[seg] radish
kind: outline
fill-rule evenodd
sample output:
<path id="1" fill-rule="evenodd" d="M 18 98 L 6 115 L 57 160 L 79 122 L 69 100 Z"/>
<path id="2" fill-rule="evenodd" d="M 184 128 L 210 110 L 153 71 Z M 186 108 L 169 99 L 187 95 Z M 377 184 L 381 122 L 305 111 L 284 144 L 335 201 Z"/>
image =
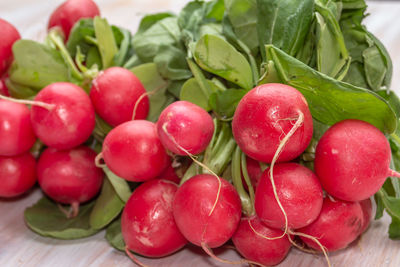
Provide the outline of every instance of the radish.
<path id="1" fill-rule="evenodd" d="M 178 227 L 182 234 L 192 243 L 201 247 L 209 254 L 209 248 L 213 248 L 221 246 L 231 238 L 237 228 L 241 215 L 241 205 L 239 197 L 235 189 L 230 183 L 225 180 L 209 174 L 200 174 L 191 178 L 181 185 L 176 193 L 173 204 L 173 214 Z"/>
<path id="2" fill-rule="evenodd" d="M 391 151 L 389 143 L 384 134 L 372 125 L 366 122 L 358 120 L 351 119 L 339 122 L 328 129 L 321 138 L 316 147 L 315 160 L 314 164 L 316 173 L 320 180 L 323 188 L 331 195 L 337 198 L 348 201 L 358 201 L 366 199 L 375 194 L 382 186 L 388 176 L 393 176 L 400 177 L 400 175 L 389 168 L 391 157 Z"/>
<path id="3" fill-rule="evenodd" d="M 6 157 L 0 156 L 0 197 L 4 197 L 9 198 L 18 196 L 28 191 L 36 182 L 36 162 L 33 156 L 28 152 L 15 156 L 10 157 Z"/>
<path id="4" fill-rule="evenodd" d="M 0 149 L 0 156 L 11 156 L 24 153 L 28 151 L 33 145 L 35 143 L 36 137 L 33 130 L 30 118 L 30 112 L 27 106 L 23 104 L 13 102 L 6 100 L 0 99 L 0 138 L 1 142 Z"/>
<path id="5" fill-rule="evenodd" d="M 88 96 L 83 89 L 71 83 L 63 82 L 58 82 L 47 86 L 37 94 L 34 100 L 38 103 L 46 103 L 47 106 L 33 105 L 31 109 L 31 119 L 33 128 L 35 133 L 42 142 L 48 146 L 60 149 L 69 149 L 78 146 L 87 140 L 91 134 L 95 126 L 95 114 L 93 106 Z"/>
<path id="6" fill-rule="evenodd" d="M 97 113 L 103 119 L 112 126 L 116 126 L 127 121 L 132 120 L 135 105 L 138 104 L 134 115 L 134 119 L 144 119 L 147 117 L 149 110 L 149 99 L 146 93 L 146 91 L 139 79 L 129 70 L 119 67 L 112 67 L 99 74 L 93 81 L 90 93 L 90 97 Z"/>
<path id="7" fill-rule="evenodd" d="M 363 213 L 363 223 L 360 232 L 363 233 L 367 230 L 370 224 L 372 217 L 373 212 L 372 211 L 372 203 L 371 199 L 367 199 L 359 202 L 361 206 Z"/>
<path id="8" fill-rule="evenodd" d="M 162 172 L 156 179 L 161 179 L 170 181 L 176 184 L 179 184 L 181 179 L 177 174 L 173 166 L 172 162 L 169 162 L 167 165 L 167 166 Z"/>
<path id="9" fill-rule="evenodd" d="M 319 215 L 322 207 L 323 199 L 323 193 L 322 188 L 318 179 L 312 171 L 305 167 L 296 163 L 283 163 L 275 165 L 274 176 L 276 189 L 278 196 L 287 216 L 289 229 L 297 229 L 305 226 L 313 222 Z M 270 171 L 268 169 L 264 171 L 258 186 L 255 197 L 255 209 L 257 214 L 260 219 L 266 226 L 274 228 L 281 229 L 285 227 L 285 218 L 276 200 L 270 179 Z"/>
<path id="10" fill-rule="evenodd" d="M 330 197 L 326 197 L 324 200 L 321 212 L 318 218 L 314 222 L 307 226 L 298 230 L 298 232 L 306 234 L 314 237 L 330 252 L 346 248 L 349 244 L 355 240 L 360 233 L 364 220 L 362 208 L 359 202 L 349 202 L 331 199 Z M 310 239 L 302 236 L 299 237 L 310 247 L 317 250 L 321 250 L 320 246 Z"/>
<path id="11" fill-rule="evenodd" d="M 96 3 L 91 0 L 67 0 L 56 9 L 52 14 L 49 20 L 48 29 L 50 29 L 57 26 L 61 28 L 67 40 L 70 32 L 74 24 L 78 21 L 83 18 L 93 18 L 96 16 L 100 16 L 100 11 Z"/>
<path id="12" fill-rule="evenodd" d="M 204 109 L 196 105 L 186 101 L 176 101 L 164 109 L 160 115 L 157 124 L 157 132 L 164 147 L 178 155 L 198 154 L 204 151 L 210 142 L 212 138 L 214 130 L 214 126 L 212 118 Z"/>
<path id="13" fill-rule="evenodd" d="M 257 216 L 251 216 L 242 218 L 238 227 L 238 228 L 232 238 L 233 243 L 240 254 L 247 259 L 253 262 L 256 262 L 265 266 L 269 266 L 278 264 L 284 260 L 288 253 L 291 247 L 291 244 L 287 236 L 275 239 L 268 239 L 282 236 L 283 232 L 280 230 L 270 228 L 261 223 Z"/>
<path id="14" fill-rule="evenodd" d="M 104 141 L 103 146 L 102 155 L 106 164 L 112 172 L 124 179 L 137 182 L 149 180 L 154 178 L 161 174 L 168 164 L 169 158 L 157 135 L 156 131 L 155 124 L 151 122 L 143 120 L 135 120 L 121 124 L 109 132 Z"/>
<path id="15" fill-rule="evenodd" d="M 0 78 L 0 95 L 6 96 L 8 97 L 10 96 L 9 89 L 8 89 L 5 81 L 6 77 L 7 76 L 2 76 L 4 77 Z"/>
<path id="16" fill-rule="evenodd" d="M 85 146 L 81 146 L 73 149 L 60 151 L 53 148 L 48 148 L 43 151 L 39 159 L 37 168 L 38 182 L 44 193 L 57 202 L 65 204 L 71 204 L 72 212 L 72 216 L 77 216 L 79 204 L 85 202 L 96 196 L 101 187 L 104 175 L 101 169 L 95 166 L 95 161 L 96 153 L 91 149 Z"/>
<path id="17" fill-rule="evenodd" d="M 11 62 L 13 57 L 12 52 L 12 47 L 15 41 L 19 40 L 21 37 L 18 31 L 13 25 L 6 21 L 0 18 L 0 34 L 1 38 L 0 43 L 0 75 L 2 75 L 6 70 Z"/>
<path id="18" fill-rule="evenodd" d="M 163 180 L 152 180 L 144 183 L 137 187 L 127 202 L 123 211 L 121 223 L 122 235 L 126 245 L 126 249 L 130 250 L 141 255 L 149 257 L 161 257 L 169 255 L 182 248 L 188 242 L 180 232 L 174 220 L 172 209 L 173 198 L 179 186 L 169 181 Z"/>
<path id="19" fill-rule="evenodd" d="M 279 156 L 276 161 L 281 162 L 289 161 L 300 155 L 307 147 L 312 138 L 313 128 L 312 118 L 306 101 L 302 94 L 291 86 L 281 84 L 271 83 L 261 85 L 251 90 L 241 99 L 233 116 L 232 127 L 234 137 L 241 150 L 247 155 L 256 160 L 262 162 L 271 163 L 275 155 Z"/>

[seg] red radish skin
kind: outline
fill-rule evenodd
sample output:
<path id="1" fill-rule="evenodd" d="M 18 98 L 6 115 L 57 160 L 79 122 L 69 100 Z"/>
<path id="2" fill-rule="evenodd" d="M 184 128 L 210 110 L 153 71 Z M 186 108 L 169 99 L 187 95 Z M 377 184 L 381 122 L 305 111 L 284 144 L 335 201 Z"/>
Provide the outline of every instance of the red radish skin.
<path id="1" fill-rule="evenodd" d="M 298 230 L 298 232 L 306 234 L 314 237 L 330 252 L 336 251 L 345 248 L 359 236 L 363 223 L 363 212 L 359 202 L 349 202 L 338 200 L 331 200 L 329 196 L 324 199 L 323 207 L 319 216 L 314 222 L 307 226 Z M 320 246 L 308 238 L 302 237 L 300 238 L 310 247 L 321 252 Z"/>
<path id="2" fill-rule="evenodd" d="M 195 155 L 204 151 L 210 142 L 212 138 L 214 130 L 214 126 L 212 118 L 204 109 L 192 103 L 185 101 L 176 101 L 163 110 L 157 123 L 157 132 L 164 147 L 176 154 L 185 156 L 189 153 Z"/>
<path id="3" fill-rule="evenodd" d="M 48 148 L 43 151 L 39 159 L 37 168 L 38 182 L 44 193 L 57 202 L 65 204 L 83 203 L 91 199 L 96 196 L 100 189 L 103 181 L 103 171 L 95 166 L 95 161 L 96 153 L 91 149 L 85 146 L 81 146 L 70 150 L 57 150 L 53 148 Z"/>
<path id="4" fill-rule="evenodd" d="M 303 114 L 303 120 L 300 125 L 286 143 L 276 162 L 284 162 L 292 160 L 301 154 L 307 147 L 312 138 L 313 128 L 312 118 L 306 101 L 302 94 L 291 86 L 280 84 L 271 83 L 261 85 L 248 92 L 240 101 L 233 117 L 232 128 L 234 137 L 239 146 L 244 153 L 254 159 L 262 162 L 271 163 L 276 152 L 282 140 L 290 131 Z"/>
<path id="5" fill-rule="evenodd" d="M 36 182 L 36 162 L 33 156 L 28 152 L 23 154 L 15 156 L 10 157 L 6 157 L 0 156 L 0 197 L 10 198 L 18 196 L 28 191 Z"/>
<path id="6" fill-rule="evenodd" d="M 176 184 L 179 184 L 181 179 L 177 174 L 175 170 L 172 165 L 172 163 L 171 161 L 163 171 L 156 179 L 161 179 L 170 181 Z"/>
<path id="7" fill-rule="evenodd" d="M 56 9 L 52 14 L 49 20 L 48 29 L 50 29 L 57 26 L 61 28 L 67 40 L 71 30 L 74 24 L 78 21 L 83 18 L 93 18 L 96 16 L 100 16 L 100 11 L 98 7 L 94 1 L 90 0 L 67 0 Z"/>
<path id="8" fill-rule="evenodd" d="M 391 151 L 389 143 L 383 134 L 374 126 L 366 122 L 358 120 L 344 120 L 334 125 L 328 129 L 317 144 L 314 164 L 316 173 L 321 182 L 323 188 L 331 195 L 337 198 L 348 201 L 360 201 L 368 198 L 375 194 L 382 186 L 388 176 L 400 176 L 389 169 L 391 157 Z"/>
<path id="9" fill-rule="evenodd" d="M 182 234 L 192 243 L 199 246 L 213 248 L 221 246 L 231 238 L 235 231 L 240 221 L 241 213 L 241 205 L 239 197 L 234 187 L 227 181 L 209 174 L 201 174 L 193 177 L 180 186 L 176 193 L 173 205 L 173 214 L 178 227 Z"/>
<path id="10" fill-rule="evenodd" d="M 323 191 L 317 176 L 309 169 L 297 163 L 283 163 L 275 165 L 273 176 L 274 175 L 276 189 L 281 203 L 287 215 L 289 229 L 297 229 L 310 224 L 317 218 L 321 210 L 323 202 Z M 285 218 L 276 200 L 270 180 L 270 173 L 269 168 L 264 171 L 258 186 L 255 197 L 255 209 L 257 214 L 260 219 L 266 226 L 279 229 L 285 228 Z"/>
<path id="11" fill-rule="evenodd" d="M 21 38 L 21 37 L 18 31 L 13 25 L 6 21 L 0 18 L 0 34 L 1 38 L 0 45 L 0 75 L 2 75 L 7 69 L 12 60 L 13 57 L 12 52 L 12 47 L 15 42 Z"/>
<path id="12" fill-rule="evenodd" d="M 24 153 L 28 151 L 33 145 L 35 143 L 36 137 L 33 130 L 30 118 L 30 110 L 24 104 L 16 103 L 6 100 L 0 100 L 0 138 L 1 142 L 0 149 L 0 156 L 12 156 Z"/>
<path id="13" fill-rule="evenodd" d="M 35 133 L 42 142 L 48 146 L 60 149 L 70 149 L 80 145 L 88 139 L 92 132 L 95 126 L 95 114 L 93 106 L 88 96 L 83 89 L 71 83 L 59 82 L 47 86 L 38 93 L 34 100 L 52 105 L 53 108 L 48 109 L 38 106 L 32 106 L 31 111 L 31 119 L 33 127 Z"/>
<path id="14" fill-rule="evenodd" d="M 371 199 L 367 199 L 359 202 L 361 206 L 363 213 L 363 223 L 360 231 L 362 235 L 368 228 L 372 219 L 372 213 L 373 215 L 372 208 L 372 203 Z"/>
<path id="15" fill-rule="evenodd" d="M 149 110 L 149 99 L 146 93 L 146 91 L 139 79 L 129 70 L 119 67 L 112 67 L 100 73 L 98 77 L 94 79 L 92 85 L 90 93 L 90 97 L 95 108 L 97 114 L 108 123 L 113 126 L 132 120 L 133 112 L 135 105 L 138 101 L 138 105 L 135 111 L 135 115 L 134 119 L 144 119 L 147 117 Z"/>
<path id="16" fill-rule="evenodd" d="M 155 124 L 151 122 L 143 120 L 135 120 L 121 124 L 109 132 L 104 141 L 102 155 L 107 166 L 117 175 L 127 180 L 136 182 L 145 181 L 156 178 L 166 168 L 169 161 L 168 156 L 157 135 L 156 131 Z"/>
<path id="17" fill-rule="evenodd" d="M 123 238 L 128 249 L 138 254 L 149 257 L 163 257 L 171 254 L 177 251 L 186 245 L 187 241 L 180 232 L 174 220 L 172 209 L 173 200 L 178 187 L 177 185 L 169 181 L 163 180 L 152 180 L 144 183 L 135 190 L 126 204 L 122 216 L 121 226 Z"/>
<path id="18" fill-rule="evenodd" d="M 277 265 L 284 260 L 291 248 L 291 244 L 287 236 L 269 241 L 266 237 L 271 238 L 282 236 L 283 232 L 280 230 L 270 228 L 261 223 L 257 216 L 252 216 L 250 217 L 243 217 L 240 222 L 238 228 L 232 238 L 232 240 L 238 252 L 248 260 L 259 263 L 265 266 Z"/>
<path id="19" fill-rule="evenodd" d="M 6 76 L 3 76 L 0 80 L 0 95 L 1 95 L 9 97 L 10 95 L 9 90 L 6 85 L 5 78 L 6 80 Z"/>

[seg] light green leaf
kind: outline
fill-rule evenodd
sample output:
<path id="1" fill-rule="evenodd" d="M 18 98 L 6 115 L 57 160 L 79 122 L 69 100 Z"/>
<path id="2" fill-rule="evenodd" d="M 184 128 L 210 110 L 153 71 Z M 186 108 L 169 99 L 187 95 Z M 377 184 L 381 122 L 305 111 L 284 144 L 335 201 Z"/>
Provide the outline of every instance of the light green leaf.
<path id="1" fill-rule="evenodd" d="M 103 19 L 99 17 L 94 17 L 94 25 L 95 33 L 98 45 L 98 48 L 101 55 L 103 68 L 106 69 L 109 67 L 114 65 L 114 57 L 118 52 L 118 48 L 115 41 L 114 36 L 112 29 L 108 23 L 106 19 Z"/>

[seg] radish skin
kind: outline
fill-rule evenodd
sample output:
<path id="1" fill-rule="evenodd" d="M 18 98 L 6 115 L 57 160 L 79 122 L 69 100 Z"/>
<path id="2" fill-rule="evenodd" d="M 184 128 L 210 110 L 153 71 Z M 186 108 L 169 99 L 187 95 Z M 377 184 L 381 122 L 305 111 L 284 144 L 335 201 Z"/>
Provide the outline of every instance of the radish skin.
<path id="1" fill-rule="evenodd" d="M 13 56 L 12 51 L 12 47 L 15 42 L 21 38 L 21 37 L 17 29 L 11 24 L 5 20 L 0 18 L 0 34 L 1 38 L 0 45 L 0 76 L 6 71 L 12 60 Z"/>

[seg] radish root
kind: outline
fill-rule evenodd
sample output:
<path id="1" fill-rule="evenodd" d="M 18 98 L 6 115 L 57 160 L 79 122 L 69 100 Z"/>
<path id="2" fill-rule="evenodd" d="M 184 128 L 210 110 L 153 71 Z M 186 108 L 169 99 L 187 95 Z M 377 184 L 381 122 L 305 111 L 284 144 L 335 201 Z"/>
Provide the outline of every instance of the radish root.
<path id="1" fill-rule="evenodd" d="M 400 173 L 394 170 L 390 169 L 387 171 L 389 171 L 388 176 L 393 177 L 400 178 Z"/>
<path id="2" fill-rule="evenodd" d="M 95 158 L 95 163 L 96 167 L 101 168 L 107 167 L 106 166 L 106 164 L 105 163 L 101 163 L 101 162 L 103 159 L 103 154 L 101 151 Z"/>
<path id="3" fill-rule="evenodd" d="M 69 219 L 76 217 L 79 213 L 79 206 L 80 206 L 79 202 L 73 202 L 70 207 L 69 210 L 67 210 L 59 203 L 57 203 L 57 205 L 60 211 Z"/>
<path id="4" fill-rule="evenodd" d="M 49 104 L 44 102 L 38 101 L 16 99 L 14 98 L 4 96 L 0 94 L 0 99 L 2 99 L 10 101 L 15 103 L 19 103 L 28 105 L 41 107 L 46 109 L 49 111 L 51 111 L 55 106 L 55 104 Z"/>
<path id="5" fill-rule="evenodd" d="M 281 141 L 277 149 L 271 162 L 271 164 L 269 168 L 269 176 L 270 180 L 273 190 L 274 195 L 279 207 L 281 210 L 284 216 L 285 220 L 285 225 L 284 232 L 280 238 L 282 238 L 288 231 L 288 220 L 287 215 L 280 201 L 277 191 L 273 176 L 273 170 L 274 166 L 284 147 L 299 127 L 303 124 L 304 120 L 304 114 L 300 111 L 298 111 L 298 115 L 299 115 L 295 123 L 291 129 L 285 136 Z"/>
<path id="6" fill-rule="evenodd" d="M 129 246 L 125 246 L 125 251 L 128 256 L 133 262 L 142 267 L 151 267 L 148 265 L 146 265 L 142 263 L 137 259 L 133 253 L 131 253 L 128 247 Z"/>

